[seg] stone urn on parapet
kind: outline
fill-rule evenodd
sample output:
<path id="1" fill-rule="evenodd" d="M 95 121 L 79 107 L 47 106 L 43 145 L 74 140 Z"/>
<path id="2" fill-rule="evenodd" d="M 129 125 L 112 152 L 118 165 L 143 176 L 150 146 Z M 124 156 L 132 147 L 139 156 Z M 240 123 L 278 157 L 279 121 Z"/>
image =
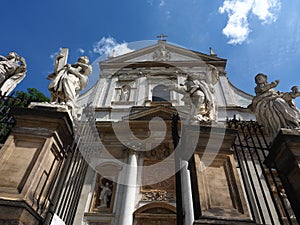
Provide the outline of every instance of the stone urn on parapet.
<path id="1" fill-rule="evenodd" d="M 67 64 L 68 50 L 67 48 L 63 48 L 60 53 L 56 56 L 55 61 L 55 65 L 54 72 L 48 76 L 50 83 L 48 87 L 51 95 L 50 102 L 53 105 L 58 106 L 63 106 L 70 110 L 71 110 L 73 117 L 76 118 L 76 112 L 78 109 L 76 102 L 80 91 L 85 89 L 88 83 L 88 76 L 91 74 L 92 70 L 89 60 L 87 56 L 82 56 L 78 58 L 78 61 L 73 64 Z"/>

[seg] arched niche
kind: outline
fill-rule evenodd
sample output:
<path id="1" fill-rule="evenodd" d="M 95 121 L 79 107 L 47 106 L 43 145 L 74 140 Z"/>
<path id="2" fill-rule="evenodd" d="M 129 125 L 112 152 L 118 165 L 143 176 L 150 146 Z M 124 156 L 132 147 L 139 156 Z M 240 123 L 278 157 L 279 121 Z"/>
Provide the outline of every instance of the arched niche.
<path id="1" fill-rule="evenodd" d="M 93 195 L 90 207 L 90 212 L 102 212 L 111 213 L 113 208 L 118 179 L 119 173 L 122 167 L 118 164 L 114 162 L 103 162 L 95 167 L 96 172 L 97 170 L 96 179 Z"/>

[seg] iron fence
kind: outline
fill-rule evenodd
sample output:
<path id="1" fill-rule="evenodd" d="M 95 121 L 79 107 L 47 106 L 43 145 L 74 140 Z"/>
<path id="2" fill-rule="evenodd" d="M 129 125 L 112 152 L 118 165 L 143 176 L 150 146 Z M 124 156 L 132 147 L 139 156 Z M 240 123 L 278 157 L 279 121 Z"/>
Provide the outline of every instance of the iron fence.
<path id="1" fill-rule="evenodd" d="M 236 140 L 234 146 L 235 157 L 238 170 L 241 176 L 251 214 L 254 221 L 260 224 L 286 224 L 293 225 L 298 224 L 295 216 L 278 175 L 276 168 L 269 167 L 264 163 L 270 151 L 270 146 L 267 133 L 265 131 L 256 121 L 240 121 L 235 119 L 228 120 L 228 127 L 236 129 L 238 131 Z"/>

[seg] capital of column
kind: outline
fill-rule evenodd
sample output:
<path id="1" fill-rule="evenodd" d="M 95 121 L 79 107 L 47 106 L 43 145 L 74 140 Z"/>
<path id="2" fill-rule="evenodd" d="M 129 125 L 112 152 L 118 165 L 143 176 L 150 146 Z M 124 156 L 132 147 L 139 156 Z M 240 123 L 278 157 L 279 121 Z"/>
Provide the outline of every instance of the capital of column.
<path id="1" fill-rule="evenodd" d="M 131 155 L 136 155 L 138 157 L 143 157 L 144 155 L 144 151 L 139 150 L 135 149 L 128 148 L 124 150 L 125 155 L 128 157 L 133 156 Z"/>

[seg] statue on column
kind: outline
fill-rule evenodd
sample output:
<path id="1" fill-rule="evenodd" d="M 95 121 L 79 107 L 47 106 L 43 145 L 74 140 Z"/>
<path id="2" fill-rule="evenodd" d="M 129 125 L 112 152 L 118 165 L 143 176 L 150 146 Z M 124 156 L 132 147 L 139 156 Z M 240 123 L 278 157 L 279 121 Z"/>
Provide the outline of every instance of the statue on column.
<path id="1" fill-rule="evenodd" d="M 291 129 L 300 128 L 300 112 L 293 101 L 296 97 L 300 96 L 300 93 L 297 86 L 293 86 L 291 92 L 277 92 L 273 89 L 278 85 L 279 81 L 280 80 L 276 80 L 268 84 L 267 75 L 260 73 L 255 76 L 255 81 L 257 85 L 255 88 L 256 95 L 253 99 L 251 105 L 248 107 L 255 113 L 257 122 L 266 127 L 266 128 L 272 140 L 275 137 L 281 128 L 289 128 Z"/>
<path id="2" fill-rule="evenodd" d="M 23 80 L 26 75 L 26 62 L 24 58 L 19 56 L 16 52 L 9 52 L 6 57 L 0 55 L 0 95 L 9 95 L 13 90 L 16 86 L 19 83 Z"/>
<path id="3" fill-rule="evenodd" d="M 66 105 L 73 109 L 77 107 L 76 102 L 80 91 L 86 88 L 88 81 L 88 76 L 91 74 L 92 70 L 88 57 L 84 56 L 79 57 L 78 61 L 73 64 L 66 64 L 67 58 L 67 49 L 62 49 L 61 53 L 58 54 L 55 59 L 55 68 L 54 73 L 50 74 L 47 78 L 51 81 L 48 87 L 51 94 L 50 103 L 55 104 L 59 104 Z"/>
<path id="4" fill-rule="evenodd" d="M 205 99 L 205 95 L 201 88 L 200 83 L 198 80 L 193 79 L 191 75 L 188 75 L 183 85 L 186 96 L 185 97 L 190 100 L 191 106 L 191 114 L 195 116 L 199 115 L 197 114 L 203 115 L 203 116 L 207 114 L 208 107 L 206 105 Z"/>

